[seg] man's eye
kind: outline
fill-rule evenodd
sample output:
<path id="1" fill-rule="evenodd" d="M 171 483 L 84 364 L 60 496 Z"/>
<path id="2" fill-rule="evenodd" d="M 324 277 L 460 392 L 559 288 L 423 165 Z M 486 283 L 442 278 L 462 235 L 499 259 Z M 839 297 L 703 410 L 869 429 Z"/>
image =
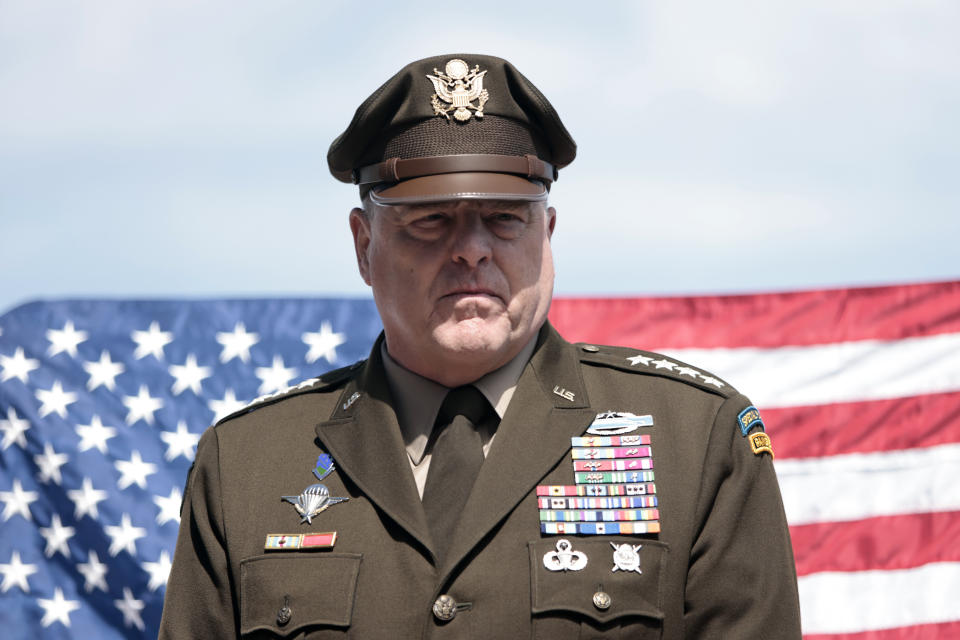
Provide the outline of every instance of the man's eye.
<path id="1" fill-rule="evenodd" d="M 447 215 L 443 213 L 433 213 L 418 217 L 413 223 L 420 226 L 436 226 L 443 223 L 447 220 Z"/>

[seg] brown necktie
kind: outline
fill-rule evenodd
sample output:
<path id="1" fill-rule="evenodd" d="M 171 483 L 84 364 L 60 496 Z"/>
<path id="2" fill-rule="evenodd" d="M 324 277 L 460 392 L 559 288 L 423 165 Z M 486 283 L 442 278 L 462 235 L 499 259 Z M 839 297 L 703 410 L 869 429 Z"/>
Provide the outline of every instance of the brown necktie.
<path id="1" fill-rule="evenodd" d="M 487 426 L 484 422 L 497 419 L 495 411 L 480 391 L 470 384 L 450 390 L 441 405 L 431 438 L 435 438 L 423 496 L 423 504 L 439 559 L 442 561 L 454 529 L 467 500 L 484 459 L 479 429 Z"/>

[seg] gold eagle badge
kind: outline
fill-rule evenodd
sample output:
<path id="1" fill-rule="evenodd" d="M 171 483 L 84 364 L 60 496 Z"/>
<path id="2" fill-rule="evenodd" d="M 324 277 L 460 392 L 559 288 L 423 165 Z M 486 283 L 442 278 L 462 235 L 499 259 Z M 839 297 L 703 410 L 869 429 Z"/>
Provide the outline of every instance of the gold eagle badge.
<path id="1" fill-rule="evenodd" d="M 430 101 L 436 115 L 442 115 L 449 120 L 451 110 L 456 121 L 465 122 L 473 116 L 483 118 L 483 108 L 489 97 L 487 90 L 483 88 L 483 78 L 487 71 L 481 71 L 478 64 L 472 69 L 461 59 L 452 59 L 446 63 L 444 73 L 434 68 L 435 75 L 427 75 L 436 90 Z"/>

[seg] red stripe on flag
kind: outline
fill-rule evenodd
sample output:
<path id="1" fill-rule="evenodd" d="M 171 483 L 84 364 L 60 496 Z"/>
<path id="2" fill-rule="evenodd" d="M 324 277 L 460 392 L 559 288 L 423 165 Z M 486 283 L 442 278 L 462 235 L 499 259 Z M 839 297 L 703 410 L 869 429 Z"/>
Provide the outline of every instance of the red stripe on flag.
<path id="1" fill-rule="evenodd" d="M 767 431 L 771 436 L 778 459 L 824 456 L 851 453 L 861 453 L 918 448 L 960 442 L 960 392 L 954 392 L 884 400 L 772 409 L 762 409 L 761 414 Z"/>
<path id="2" fill-rule="evenodd" d="M 834 634 L 804 634 L 803 639 L 808 640 L 928 640 L 960 638 L 960 621 L 935 624 L 928 624 L 852 633 Z"/>
<path id="3" fill-rule="evenodd" d="M 938 283 L 750 295 L 646 298 L 557 298 L 552 302 L 550 321 L 567 340 L 627 346 L 655 350 L 676 348 L 757 347 L 767 348 L 788 345 L 809 345 L 873 339 L 886 340 L 960 332 L 960 281 Z"/>
<path id="4" fill-rule="evenodd" d="M 935 562 L 960 562 L 960 511 L 877 517 L 851 522 L 836 522 L 791 526 L 790 531 L 799 576 L 826 571 L 852 571 L 908 569 Z"/>

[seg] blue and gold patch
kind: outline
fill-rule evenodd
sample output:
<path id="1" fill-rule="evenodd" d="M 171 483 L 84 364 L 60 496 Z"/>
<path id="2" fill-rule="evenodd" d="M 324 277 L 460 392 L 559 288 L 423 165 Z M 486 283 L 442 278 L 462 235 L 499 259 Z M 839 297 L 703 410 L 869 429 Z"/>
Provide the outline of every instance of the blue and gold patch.
<path id="1" fill-rule="evenodd" d="M 738 422 L 743 436 L 747 436 L 750 430 L 754 427 L 759 426 L 761 430 L 764 430 L 764 424 L 756 407 L 751 405 L 742 411 L 738 416 Z"/>

